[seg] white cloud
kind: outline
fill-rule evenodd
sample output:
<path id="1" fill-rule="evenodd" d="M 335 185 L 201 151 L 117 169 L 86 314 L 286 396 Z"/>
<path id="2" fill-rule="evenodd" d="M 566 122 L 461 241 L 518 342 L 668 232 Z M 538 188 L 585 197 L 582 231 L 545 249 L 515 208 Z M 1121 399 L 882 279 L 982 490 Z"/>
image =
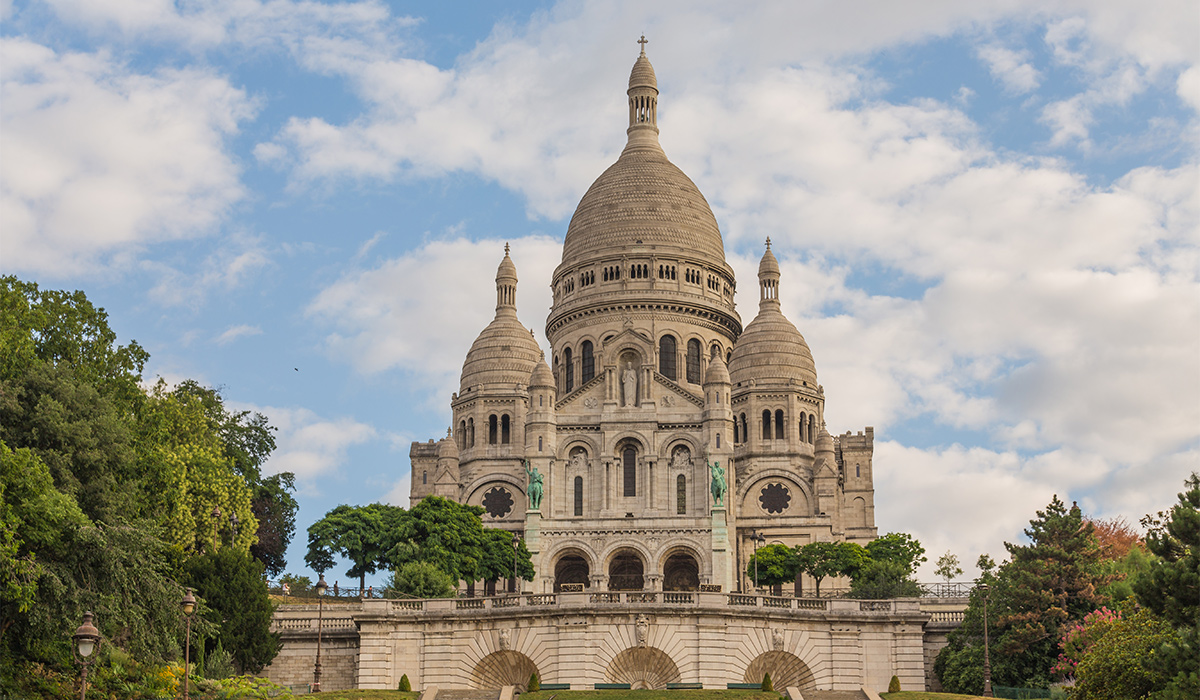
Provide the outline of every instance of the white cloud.
<path id="1" fill-rule="evenodd" d="M 1017 51 L 995 44 L 979 46 L 977 53 L 987 64 L 992 75 L 1002 83 L 1009 92 L 1017 94 L 1027 93 L 1036 89 L 1040 83 L 1041 75 L 1029 61 L 1028 51 Z"/>
<path id="2" fill-rule="evenodd" d="M 412 373 L 428 383 L 436 395 L 430 399 L 436 407 L 447 407 L 450 392 L 458 390 L 458 375 L 472 341 L 493 318 L 496 292 L 493 272 L 503 257 L 503 240 L 470 241 L 459 238 L 431 241 L 401 256 L 383 261 L 375 268 L 354 270 L 319 292 L 306 313 L 334 329 L 325 339 L 329 355 L 347 361 L 360 372 L 371 373 L 394 369 Z M 545 316 L 551 302 L 550 276 L 561 254 L 561 243 L 545 237 L 529 236 L 509 241 L 519 277 L 517 302 L 519 317 L 541 337 Z"/>
<path id="3" fill-rule="evenodd" d="M 231 291 L 244 284 L 255 275 L 271 265 L 271 254 L 264 246 L 262 239 L 250 236 L 230 236 L 222 241 L 215 251 L 197 263 L 186 258 L 170 262 L 163 260 L 143 260 L 139 266 L 158 280 L 150 293 L 150 301 L 163 306 L 178 306 L 199 307 L 212 291 Z"/>
<path id="4" fill-rule="evenodd" d="M 345 464 L 349 449 L 380 437 L 374 427 L 348 417 L 327 419 L 306 408 L 259 406 L 229 402 L 231 408 L 262 413 L 277 430 L 276 436 L 277 448 L 263 466 L 264 473 L 293 472 L 300 481 L 309 481 L 336 471 Z"/>
<path id="5" fill-rule="evenodd" d="M 61 53 L 20 38 L 0 39 L 0 60 L 4 65 L 0 102 L 0 124 L 3 128 L 4 159 L 0 160 L 0 209 L 3 213 L 5 267 L 11 270 L 56 275 L 85 273 L 109 258 L 151 242 L 196 236 L 213 228 L 244 194 L 236 166 L 225 149 L 225 138 L 236 132 L 238 122 L 254 114 L 250 100 L 225 80 L 198 69 L 163 69 L 150 76 L 134 73 L 102 53 Z"/>
<path id="6" fill-rule="evenodd" d="M 262 330 L 259 326 L 243 325 L 232 326 L 213 339 L 217 345 L 227 345 L 240 338 L 263 334 Z"/>
<path id="7" fill-rule="evenodd" d="M 387 494 L 382 502 L 406 508 L 410 507 L 411 479 L 411 470 L 402 476 L 392 485 Z"/>

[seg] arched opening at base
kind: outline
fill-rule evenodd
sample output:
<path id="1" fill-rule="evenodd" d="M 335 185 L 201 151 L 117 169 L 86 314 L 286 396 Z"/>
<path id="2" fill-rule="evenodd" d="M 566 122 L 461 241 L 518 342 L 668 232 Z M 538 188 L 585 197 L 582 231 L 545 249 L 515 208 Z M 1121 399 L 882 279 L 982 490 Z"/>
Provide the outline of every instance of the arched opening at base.
<path id="1" fill-rule="evenodd" d="M 774 650 L 763 653 L 750 662 L 744 674 L 743 681 L 747 683 L 761 683 L 765 674 L 770 674 L 773 686 L 778 688 L 797 687 L 802 691 L 816 690 L 813 673 L 801 659 L 790 652 Z"/>
<path id="2" fill-rule="evenodd" d="M 609 565 L 609 576 L 608 589 L 612 591 L 639 591 L 644 589 L 644 566 L 642 560 L 638 554 L 631 550 L 624 550 L 614 556 Z"/>
<path id="3" fill-rule="evenodd" d="M 699 566 L 695 558 L 690 554 L 683 552 L 677 552 L 668 557 L 664 565 L 663 591 L 697 591 L 699 587 Z"/>
<path id="4" fill-rule="evenodd" d="M 561 584 L 582 584 L 585 588 L 589 587 L 590 579 L 590 569 L 586 559 L 577 553 L 568 553 L 561 557 L 555 564 L 554 592 L 561 592 Z"/>
<path id="5" fill-rule="evenodd" d="M 675 663 L 664 651 L 651 647 L 634 647 L 620 652 L 610 663 L 606 671 L 607 682 L 616 683 L 629 683 L 632 689 L 665 689 L 668 683 L 676 683 L 682 679 Z"/>
<path id="6" fill-rule="evenodd" d="M 477 689 L 494 689 L 510 685 L 517 686 L 518 692 L 524 692 L 532 674 L 537 672 L 537 666 L 528 656 L 512 650 L 500 650 L 487 655 L 476 665 L 472 675 L 472 686 Z"/>

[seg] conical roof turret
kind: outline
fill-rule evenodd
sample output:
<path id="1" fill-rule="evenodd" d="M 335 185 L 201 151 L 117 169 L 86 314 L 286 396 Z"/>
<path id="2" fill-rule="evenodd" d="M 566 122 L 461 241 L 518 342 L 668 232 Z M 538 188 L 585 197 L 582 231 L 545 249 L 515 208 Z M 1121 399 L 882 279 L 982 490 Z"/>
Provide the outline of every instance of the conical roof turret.
<path id="1" fill-rule="evenodd" d="M 439 459 L 451 458 L 457 460 L 459 456 L 458 448 L 452 434 L 452 430 L 448 429 L 446 436 L 438 442 L 437 449 L 437 455 Z"/>
<path id="2" fill-rule="evenodd" d="M 505 385 L 510 389 L 528 382 L 541 351 L 530 331 L 519 322 L 516 310 L 516 268 L 509 254 L 509 247 L 506 243 L 504 256 L 498 268 L 496 278 L 497 299 L 496 314 L 493 320 L 478 336 L 467 354 L 460 379 L 460 394 L 465 393 L 474 385 Z"/>
<path id="3" fill-rule="evenodd" d="M 555 384 L 554 376 L 545 359 L 544 351 L 539 353 L 539 359 L 533 371 L 529 381 L 530 388 L 538 387 L 543 388 L 547 387 L 554 388 Z"/>
<path id="4" fill-rule="evenodd" d="M 704 385 L 715 384 L 731 384 L 731 378 L 720 352 L 714 354 L 709 363 L 705 374 L 704 381 Z"/>
<path id="5" fill-rule="evenodd" d="M 746 328 L 734 346 L 729 364 L 732 382 L 737 385 L 753 381 L 757 383 L 787 383 L 794 380 L 815 388 L 817 384 L 815 363 L 808 345 L 796 327 L 782 314 L 778 295 L 780 275 L 780 269 L 767 238 L 766 249 L 759 267 L 760 301 L 759 313 Z"/>

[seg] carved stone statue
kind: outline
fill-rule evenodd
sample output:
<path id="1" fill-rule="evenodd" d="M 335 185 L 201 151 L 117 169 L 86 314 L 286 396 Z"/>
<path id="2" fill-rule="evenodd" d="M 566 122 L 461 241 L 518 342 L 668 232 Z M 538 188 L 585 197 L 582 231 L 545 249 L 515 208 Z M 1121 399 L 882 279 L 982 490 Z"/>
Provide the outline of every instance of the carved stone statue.
<path id="1" fill-rule="evenodd" d="M 575 451 L 571 456 L 571 467 L 574 469 L 584 469 L 584 453 L 581 451 Z"/>
<path id="2" fill-rule="evenodd" d="M 772 629 L 771 633 L 773 650 L 778 651 L 782 651 L 784 647 L 784 637 L 781 631 L 777 629 Z"/>
<path id="3" fill-rule="evenodd" d="M 680 446 L 674 449 L 672 455 L 672 467 L 677 468 L 686 468 L 691 462 L 691 455 L 689 450 L 686 447 Z"/>
<path id="4" fill-rule="evenodd" d="M 636 620 L 636 633 L 637 645 L 640 647 L 646 647 L 648 642 L 649 622 L 649 618 L 644 615 L 639 615 Z"/>
<path id="5" fill-rule="evenodd" d="M 637 374 L 631 362 L 626 364 L 626 368 L 622 371 L 623 397 L 622 407 L 632 407 L 636 405 L 637 387 Z"/>
<path id="6" fill-rule="evenodd" d="M 539 510 L 543 495 L 543 475 L 540 474 L 537 468 L 531 468 L 529 460 L 525 460 L 523 464 L 527 475 L 529 479 L 529 485 L 527 490 L 529 505 L 532 510 Z"/>
<path id="7" fill-rule="evenodd" d="M 511 649 L 511 631 L 507 629 L 503 629 L 499 631 L 499 645 L 501 650 L 507 650 Z"/>
<path id="8" fill-rule="evenodd" d="M 714 507 L 719 506 L 723 506 L 723 500 L 726 490 L 726 470 L 720 466 L 719 462 L 709 462 L 708 466 L 710 470 L 711 478 L 711 490 Z"/>

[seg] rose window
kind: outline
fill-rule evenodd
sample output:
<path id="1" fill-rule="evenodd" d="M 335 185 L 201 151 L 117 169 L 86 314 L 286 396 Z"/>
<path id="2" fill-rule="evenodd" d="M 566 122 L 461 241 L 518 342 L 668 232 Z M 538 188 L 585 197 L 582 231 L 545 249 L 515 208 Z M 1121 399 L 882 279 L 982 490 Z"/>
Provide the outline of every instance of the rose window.
<path id="1" fill-rule="evenodd" d="M 483 499 L 482 504 L 488 514 L 494 518 L 501 518 L 511 512 L 514 504 L 514 499 L 507 489 L 500 487 L 495 487 L 487 492 Z"/>
<path id="2" fill-rule="evenodd" d="M 767 513 L 772 514 L 781 513 L 787 509 L 791 500 L 790 490 L 783 484 L 779 483 L 772 483 L 763 488 L 760 493 L 759 500 L 762 507 Z"/>

